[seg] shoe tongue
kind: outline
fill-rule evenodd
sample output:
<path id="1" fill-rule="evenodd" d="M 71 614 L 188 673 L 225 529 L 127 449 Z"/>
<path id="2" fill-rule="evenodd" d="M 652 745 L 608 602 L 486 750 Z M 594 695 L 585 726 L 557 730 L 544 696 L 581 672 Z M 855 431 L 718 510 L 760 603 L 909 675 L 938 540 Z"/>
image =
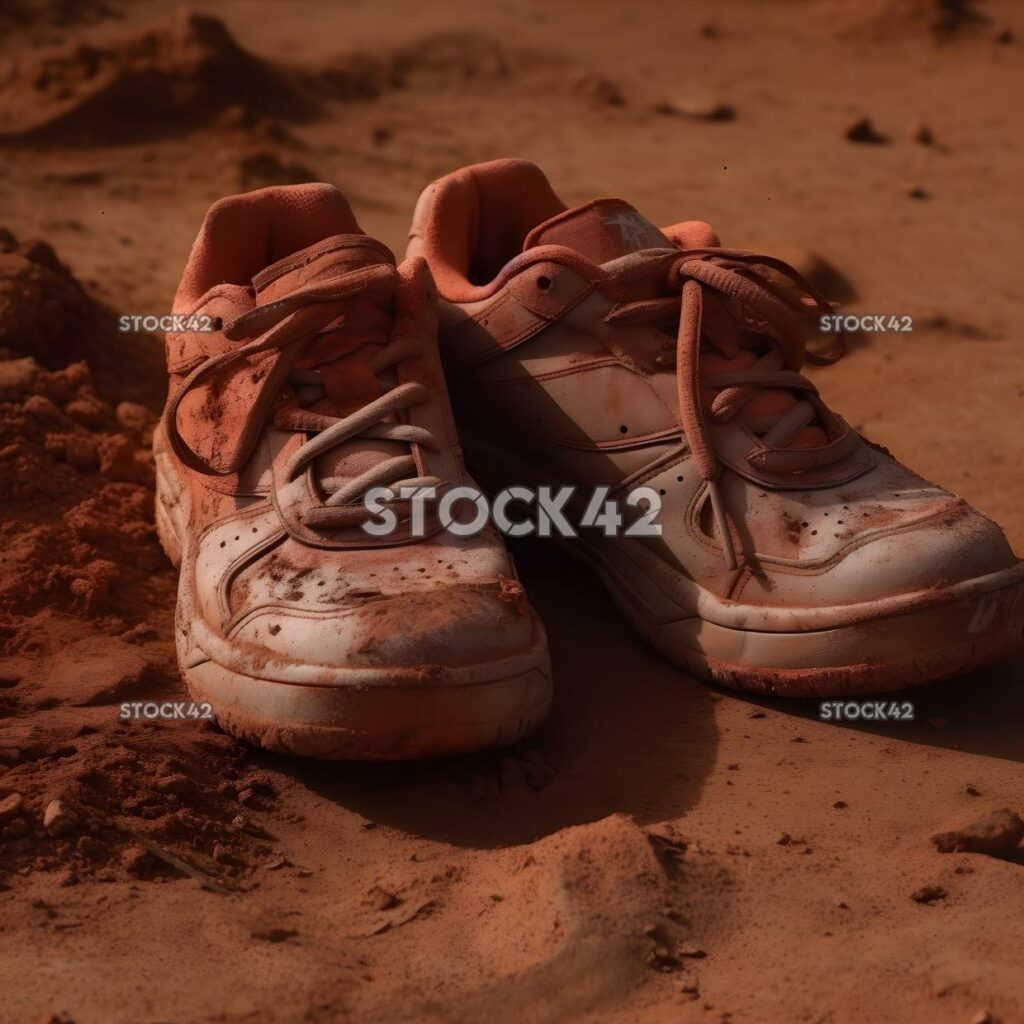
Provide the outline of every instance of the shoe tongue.
<path id="1" fill-rule="evenodd" d="M 673 248 L 672 242 L 654 225 L 629 204 L 621 200 L 608 198 L 595 200 L 557 215 L 534 228 L 524 240 L 524 251 L 540 245 L 563 245 L 598 263 L 602 264 L 640 250 L 654 248 Z"/>
<path id="2" fill-rule="evenodd" d="M 256 305 L 261 306 L 314 283 L 322 283 L 358 268 L 385 262 L 395 266 L 395 258 L 389 249 L 381 243 L 362 234 L 344 234 L 329 237 L 271 264 L 253 278 Z"/>

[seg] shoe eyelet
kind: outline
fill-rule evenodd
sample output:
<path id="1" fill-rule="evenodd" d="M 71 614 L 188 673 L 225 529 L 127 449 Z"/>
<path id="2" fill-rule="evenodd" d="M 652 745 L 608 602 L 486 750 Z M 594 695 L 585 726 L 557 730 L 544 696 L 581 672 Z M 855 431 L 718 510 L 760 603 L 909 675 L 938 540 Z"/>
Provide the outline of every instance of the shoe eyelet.
<path id="1" fill-rule="evenodd" d="M 550 289 L 552 282 L 550 278 L 543 275 L 537 278 L 536 283 L 538 288 L 543 291 Z"/>

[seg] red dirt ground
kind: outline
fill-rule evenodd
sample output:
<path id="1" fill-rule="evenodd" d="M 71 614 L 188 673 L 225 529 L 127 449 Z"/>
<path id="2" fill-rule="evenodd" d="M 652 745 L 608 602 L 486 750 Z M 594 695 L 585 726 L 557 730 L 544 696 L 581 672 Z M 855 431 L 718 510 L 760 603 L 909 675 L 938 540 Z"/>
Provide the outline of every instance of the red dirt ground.
<path id="1" fill-rule="evenodd" d="M 873 439 L 1003 523 L 1018 551 L 1024 548 L 1024 368 L 1018 335 L 1024 19 L 1015 3 L 918 0 L 694 0 L 688 4 L 518 0 L 511 5 L 225 0 L 192 17 L 154 0 L 11 0 L 0 8 L 0 739 L 0 1018 L 14 1022 L 564 1022 L 1014 1022 L 1024 1019 L 1024 861 L 1008 814 L 971 833 L 930 841 L 1000 809 L 1024 813 L 1022 660 L 915 693 L 916 721 L 864 728 L 819 722 L 815 703 L 756 701 L 702 686 L 657 657 L 621 621 L 591 578 L 542 547 L 516 549 L 524 584 L 550 629 L 557 687 L 555 713 L 536 738 L 507 751 L 424 765 L 317 765 L 256 754 L 201 722 L 118 723 L 121 701 L 182 696 L 171 644 L 176 577 L 153 536 L 150 437 L 165 385 L 158 339 L 116 333 L 118 312 L 165 312 L 204 209 L 220 195 L 273 182 L 326 179 L 346 191 L 364 227 L 400 252 L 414 201 L 423 184 L 460 164 L 509 154 L 537 160 L 568 203 L 621 194 L 661 223 L 707 218 L 729 244 L 771 250 L 809 269 L 853 311 L 912 314 L 915 332 L 859 338 L 847 360 L 815 375 L 830 404 Z"/>

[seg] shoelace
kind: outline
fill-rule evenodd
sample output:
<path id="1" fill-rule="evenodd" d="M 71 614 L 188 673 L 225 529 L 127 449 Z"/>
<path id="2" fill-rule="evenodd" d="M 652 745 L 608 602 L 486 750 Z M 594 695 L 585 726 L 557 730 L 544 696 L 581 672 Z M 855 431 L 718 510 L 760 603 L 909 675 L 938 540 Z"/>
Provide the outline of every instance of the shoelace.
<path id="1" fill-rule="evenodd" d="M 399 384 L 348 416 L 334 416 L 305 409 L 327 394 L 318 371 L 294 367 L 294 363 L 308 343 L 320 333 L 340 327 L 345 320 L 339 306 L 357 294 L 374 289 L 397 289 L 400 279 L 396 268 L 382 264 L 352 270 L 324 284 L 299 289 L 283 298 L 243 313 L 222 329 L 228 340 L 254 339 L 241 346 L 208 358 L 188 375 L 168 405 L 165 418 L 167 436 L 173 451 L 189 468 L 205 474 L 225 475 L 239 471 L 247 462 L 271 416 L 272 408 L 286 384 L 294 389 L 296 403 L 272 415 L 275 427 L 316 433 L 290 457 L 285 468 L 286 483 L 293 481 L 316 458 L 348 440 L 357 439 L 399 441 L 437 451 L 435 436 L 423 427 L 385 421 L 430 399 L 428 388 L 416 382 Z M 283 354 L 261 385 L 245 426 L 236 457 L 216 466 L 188 444 L 177 425 L 181 403 L 192 390 L 233 364 L 273 350 Z M 326 477 L 317 482 L 327 496 L 321 506 L 306 510 L 301 519 L 309 527 L 330 529 L 353 525 L 369 517 L 360 499 L 372 486 L 413 487 L 443 486 L 440 478 L 417 475 L 416 459 L 411 455 L 389 457 L 349 481 Z M 370 370 L 378 376 L 419 352 L 418 345 L 407 339 L 393 340 L 366 359 Z"/>
<path id="2" fill-rule="evenodd" d="M 676 366 L 679 409 L 684 435 L 699 473 L 707 485 L 716 530 L 729 569 L 736 569 L 738 564 L 729 521 L 718 483 L 721 467 L 711 442 L 700 389 L 719 389 L 709 409 L 713 423 L 731 421 L 762 389 L 797 391 L 802 399 L 788 412 L 765 424 L 760 447 L 750 458 L 760 468 L 773 473 L 796 473 L 836 463 L 850 453 L 858 442 L 855 434 L 823 403 L 814 384 L 798 372 L 804 361 L 827 365 L 843 355 L 842 338 L 838 350 L 823 356 L 805 352 L 803 320 L 820 312 L 832 313 L 831 305 L 797 271 L 781 260 L 747 251 L 719 248 L 687 249 L 671 260 L 666 281 L 667 296 L 615 304 L 605 318 L 611 324 L 654 322 L 678 314 Z M 745 324 L 763 334 L 768 350 L 748 369 L 699 376 L 705 291 L 729 298 L 754 319 Z M 807 448 L 787 448 L 800 431 L 817 418 L 830 440 L 827 445 Z M 792 281 L 809 303 L 796 298 L 755 268 L 757 264 L 773 268 Z"/>

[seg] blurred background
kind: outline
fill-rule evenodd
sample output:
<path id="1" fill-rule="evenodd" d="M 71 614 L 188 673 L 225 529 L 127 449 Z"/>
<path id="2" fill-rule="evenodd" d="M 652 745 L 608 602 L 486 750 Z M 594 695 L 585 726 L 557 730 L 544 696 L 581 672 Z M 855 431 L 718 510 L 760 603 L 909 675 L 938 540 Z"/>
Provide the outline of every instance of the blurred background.
<path id="1" fill-rule="evenodd" d="M 413 203 L 425 183 L 462 164 L 511 154 L 537 161 L 569 205 L 600 195 L 621 195 L 662 225 L 690 218 L 708 219 L 728 245 L 765 248 L 798 264 L 849 310 L 913 315 L 914 333 L 855 338 L 854 354 L 820 381 L 831 403 L 872 437 L 1005 522 L 1018 546 L 1024 544 L 1021 479 L 1024 375 L 1016 333 L 1020 303 L 1019 246 L 1022 240 L 1024 13 L 1013 0 L 648 0 L 630 4 L 605 0 L 511 0 L 507 3 L 229 0 L 192 8 L 151 0 L 6 0 L 0 7 L 0 210 L 10 231 L 44 238 L 110 305 L 124 311 L 165 311 L 204 209 L 220 195 L 276 183 L 318 179 L 336 183 L 348 196 L 364 228 L 401 252 Z"/>

